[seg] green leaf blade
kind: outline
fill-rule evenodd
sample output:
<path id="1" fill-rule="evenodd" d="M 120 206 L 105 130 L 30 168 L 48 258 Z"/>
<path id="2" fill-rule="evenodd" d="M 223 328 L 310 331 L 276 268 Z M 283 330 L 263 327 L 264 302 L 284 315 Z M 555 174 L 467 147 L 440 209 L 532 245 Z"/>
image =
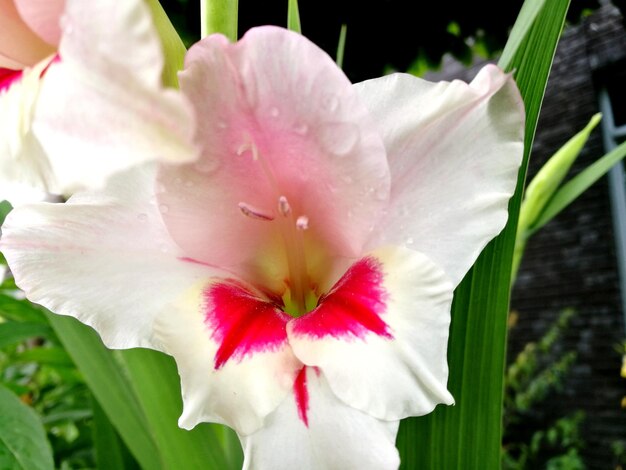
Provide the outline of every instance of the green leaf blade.
<path id="1" fill-rule="evenodd" d="M 532 228 L 532 233 L 534 233 L 550 221 L 566 208 L 584 192 L 610 170 L 613 166 L 626 157 L 626 141 L 599 159 L 565 184 L 556 192 L 545 208 Z"/>
<path id="2" fill-rule="evenodd" d="M 144 469 L 162 469 L 161 454 L 151 434 L 135 393 L 113 357 L 111 351 L 106 349 L 95 331 L 72 318 L 49 314 L 48 318 L 52 327 L 68 353 L 84 376 L 85 381 L 130 451 Z"/>
<path id="3" fill-rule="evenodd" d="M 182 408 L 180 381 L 173 358 L 156 351 L 139 348 L 117 352 L 132 379 L 132 385 L 147 419 L 148 425 L 154 434 L 155 440 L 161 453 L 165 468 L 191 468 L 215 469 L 236 468 L 229 464 L 216 434 L 217 425 L 204 423 L 189 431 L 179 428 L 177 424 Z"/>
<path id="4" fill-rule="evenodd" d="M 4 387 L 0 386 L 0 467 L 4 470 L 52 470 L 54 466 L 52 452 L 42 424 L 34 411 L 20 401 L 18 397 Z"/>

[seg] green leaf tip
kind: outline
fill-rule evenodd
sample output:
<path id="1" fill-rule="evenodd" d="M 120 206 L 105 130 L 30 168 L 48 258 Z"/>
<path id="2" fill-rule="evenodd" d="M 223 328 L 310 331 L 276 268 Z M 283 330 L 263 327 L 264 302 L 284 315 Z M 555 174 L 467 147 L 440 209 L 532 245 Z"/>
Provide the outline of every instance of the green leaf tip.
<path id="1" fill-rule="evenodd" d="M 598 124 L 602 117 L 601 113 L 596 113 L 585 127 L 570 139 L 547 161 L 528 185 L 520 213 L 518 232 L 523 233 L 534 228 L 544 209 L 556 192 L 573 164 L 580 154 L 592 131 Z"/>
<path id="2" fill-rule="evenodd" d="M 288 29 L 297 33 L 301 34 L 301 24 L 298 4 L 298 0 L 289 0 L 288 7 L 288 14 L 287 23 Z"/>

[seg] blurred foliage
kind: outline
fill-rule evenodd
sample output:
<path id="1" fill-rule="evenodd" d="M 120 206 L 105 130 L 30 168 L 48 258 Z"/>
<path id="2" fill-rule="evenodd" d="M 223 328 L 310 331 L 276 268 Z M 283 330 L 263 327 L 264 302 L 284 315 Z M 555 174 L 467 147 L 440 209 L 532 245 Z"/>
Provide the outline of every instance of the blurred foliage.
<path id="1" fill-rule="evenodd" d="M 579 410 L 553 421 L 547 412 L 550 408 L 549 402 L 557 398 L 559 393 L 563 391 L 567 375 L 576 359 L 576 353 L 571 351 L 559 353 L 560 340 L 575 312 L 570 309 L 562 312 L 556 321 L 539 341 L 528 343 L 507 368 L 505 375 L 504 422 L 502 469 L 507 470 L 518 470 L 543 468 L 553 470 L 576 470 L 585 468 L 579 453 L 584 446 L 580 434 L 580 426 L 584 419 L 584 414 Z"/>
<path id="2" fill-rule="evenodd" d="M 91 437 L 91 395 L 83 380 L 51 329 L 47 326 L 45 318 L 37 308 L 15 298 L 17 291 L 11 290 L 12 282 L 9 280 L 3 284 L 0 294 L 0 383 L 15 393 L 22 402 L 32 407 L 41 418 L 54 452 L 55 466 L 59 468 L 95 468 L 94 455 Z"/>

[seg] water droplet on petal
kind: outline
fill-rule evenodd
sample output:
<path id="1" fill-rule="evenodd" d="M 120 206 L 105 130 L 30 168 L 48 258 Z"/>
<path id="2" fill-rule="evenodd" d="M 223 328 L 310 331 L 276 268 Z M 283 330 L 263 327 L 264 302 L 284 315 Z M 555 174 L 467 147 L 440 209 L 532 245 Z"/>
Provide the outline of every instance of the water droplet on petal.
<path id="1" fill-rule="evenodd" d="M 193 181 L 189 180 L 187 180 L 184 184 L 184 185 L 186 188 L 190 188 L 194 185 Z"/>
<path id="2" fill-rule="evenodd" d="M 302 215 L 297 218 L 296 223 L 296 228 L 299 230 L 307 230 L 309 227 L 309 220 L 307 216 L 306 215 Z"/>
<path id="3" fill-rule="evenodd" d="M 159 207 L 160 212 L 164 214 L 168 212 L 169 210 L 169 206 L 165 204 L 160 204 Z"/>
<path id="4" fill-rule="evenodd" d="M 389 195 L 389 192 L 386 187 L 382 186 L 376 190 L 376 197 L 378 200 L 383 201 L 387 199 Z"/>
<path id="5" fill-rule="evenodd" d="M 218 129 L 223 130 L 227 128 L 228 126 L 226 122 L 222 121 L 218 121 L 217 125 Z"/>
<path id="6" fill-rule="evenodd" d="M 244 64 L 240 70 L 240 74 L 243 79 L 241 82 L 241 87 L 243 88 L 243 92 L 248 103 L 252 108 L 256 107 L 258 102 L 258 96 L 257 81 L 254 76 L 254 71 L 252 70 L 250 65 Z"/>
<path id="7" fill-rule="evenodd" d="M 270 110 L 270 115 L 275 118 L 279 116 L 280 113 L 278 109 L 279 108 L 273 107 Z"/>
<path id="8" fill-rule="evenodd" d="M 199 161 L 194 164 L 194 167 L 198 172 L 206 174 L 214 172 L 219 166 L 219 160 L 212 158 L 202 157 Z"/>
<path id="9" fill-rule="evenodd" d="M 323 98 L 322 105 L 324 109 L 332 113 L 334 113 L 339 107 L 339 101 L 338 97 L 333 94 L 330 94 Z"/>
<path id="10" fill-rule="evenodd" d="M 62 15 L 59 21 L 59 23 L 65 35 L 71 35 L 73 32 L 74 28 L 69 19 L 66 15 Z"/>
<path id="11" fill-rule="evenodd" d="M 356 125 L 345 123 L 333 123 L 325 125 L 320 128 L 320 140 L 325 150 L 337 156 L 343 156 L 349 153 L 355 146 L 359 140 L 360 134 L 358 127 Z"/>
<path id="12" fill-rule="evenodd" d="M 414 239 L 412 237 L 408 237 L 406 240 L 406 244 L 409 245 L 413 244 L 414 243 Z"/>
<path id="13" fill-rule="evenodd" d="M 137 219 L 141 221 L 146 221 L 148 217 L 146 213 L 141 213 L 137 215 Z"/>
<path id="14" fill-rule="evenodd" d="M 305 135 L 308 133 L 308 126 L 305 124 L 300 124 L 295 126 L 294 131 L 296 134 L 304 136 Z"/>

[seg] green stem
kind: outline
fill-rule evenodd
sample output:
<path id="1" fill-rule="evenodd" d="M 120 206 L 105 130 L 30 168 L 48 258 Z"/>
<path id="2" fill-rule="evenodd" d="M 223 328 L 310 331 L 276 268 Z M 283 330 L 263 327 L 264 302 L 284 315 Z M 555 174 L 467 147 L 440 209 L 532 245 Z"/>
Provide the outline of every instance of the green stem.
<path id="1" fill-rule="evenodd" d="M 226 36 L 230 41 L 235 42 L 238 38 L 238 0 L 201 0 L 201 36 L 205 37 L 210 34 L 216 33 L 220 33 Z"/>

